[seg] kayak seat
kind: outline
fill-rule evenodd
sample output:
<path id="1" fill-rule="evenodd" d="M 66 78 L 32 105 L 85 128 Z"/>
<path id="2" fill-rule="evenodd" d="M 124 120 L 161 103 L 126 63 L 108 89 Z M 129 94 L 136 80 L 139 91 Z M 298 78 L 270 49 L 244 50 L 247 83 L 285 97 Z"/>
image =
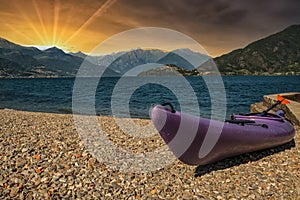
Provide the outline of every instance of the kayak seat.
<path id="1" fill-rule="evenodd" d="M 241 114 L 241 113 L 238 115 L 247 116 L 255 116 L 270 117 L 277 118 L 281 118 L 283 117 L 277 114 L 267 113 L 261 112 L 263 113 L 253 113 Z"/>
<path id="2" fill-rule="evenodd" d="M 225 122 L 230 123 L 244 125 L 244 124 L 255 123 L 255 121 L 251 120 L 238 120 L 233 119 L 229 120 L 225 120 Z"/>
<path id="3" fill-rule="evenodd" d="M 268 125 L 266 124 L 257 124 L 255 121 L 251 120 L 238 120 L 233 119 L 229 120 L 225 120 L 225 122 L 230 123 L 231 123 L 243 126 L 246 124 L 246 125 L 259 126 L 263 127 L 264 128 L 268 128 Z"/>

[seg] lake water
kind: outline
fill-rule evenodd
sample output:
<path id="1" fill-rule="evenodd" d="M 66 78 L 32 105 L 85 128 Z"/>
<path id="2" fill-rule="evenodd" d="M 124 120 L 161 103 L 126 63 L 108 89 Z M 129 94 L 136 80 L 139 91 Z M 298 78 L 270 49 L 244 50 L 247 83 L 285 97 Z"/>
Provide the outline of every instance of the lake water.
<path id="1" fill-rule="evenodd" d="M 104 115 L 112 115 L 127 116 L 143 118 L 148 118 L 148 112 L 152 104 L 160 104 L 166 102 L 170 102 L 174 105 L 176 110 L 180 110 L 183 106 L 185 111 L 193 115 L 198 105 L 200 109 L 200 115 L 204 117 L 211 117 L 211 106 L 213 100 L 218 106 L 218 96 L 222 97 L 219 90 L 207 86 L 207 82 L 200 77 L 185 77 L 187 82 L 192 87 L 192 92 L 185 86 L 186 82 L 177 77 L 125 77 L 120 84 L 119 78 L 103 78 L 98 82 L 98 86 L 95 92 L 91 94 L 86 94 L 85 91 L 81 92 L 78 101 L 84 101 L 95 98 L 94 105 L 97 114 Z M 72 97 L 74 82 L 75 78 L 39 78 L 37 79 L 0 79 L 0 108 L 4 108 L 31 111 L 62 113 L 67 112 L 72 112 Z M 226 113 L 227 117 L 233 113 L 247 113 L 250 109 L 250 104 L 262 101 L 263 95 L 290 92 L 300 92 L 300 76 L 224 76 L 222 77 L 225 88 L 226 102 Z M 81 81 L 87 84 L 87 88 L 91 79 L 85 78 Z M 169 85 L 176 89 L 176 92 L 168 87 Z M 195 94 L 197 103 L 193 100 L 194 93 Z M 165 86 L 158 85 L 161 83 Z M 114 112 L 112 113 L 112 106 Z"/>

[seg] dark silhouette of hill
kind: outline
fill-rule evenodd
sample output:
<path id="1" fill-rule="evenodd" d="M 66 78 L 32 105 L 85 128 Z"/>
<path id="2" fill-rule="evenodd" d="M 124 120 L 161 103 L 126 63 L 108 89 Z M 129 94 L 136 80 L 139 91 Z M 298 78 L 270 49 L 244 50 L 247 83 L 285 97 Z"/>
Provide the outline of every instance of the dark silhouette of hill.
<path id="1" fill-rule="evenodd" d="M 293 25 L 288 27 L 282 31 L 269 36 L 260 40 L 254 42 L 248 45 L 244 48 L 235 50 L 227 54 L 221 56 L 214 59 L 219 69 L 222 74 L 239 75 L 248 75 L 246 74 L 255 75 L 282 74 L 300 74 L 300 29 L 300 25 Z"/>

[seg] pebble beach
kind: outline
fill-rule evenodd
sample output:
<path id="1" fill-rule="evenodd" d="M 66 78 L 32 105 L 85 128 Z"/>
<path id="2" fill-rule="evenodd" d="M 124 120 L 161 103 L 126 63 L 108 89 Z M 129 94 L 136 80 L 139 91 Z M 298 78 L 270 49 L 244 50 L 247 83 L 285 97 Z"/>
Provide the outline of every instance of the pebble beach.
<path id="1" fill-rule="evenodd" d="M 177 161 L 158 170 L 141 173 L 125 172 L 114 169 L 100 162 L 90 154 L 79 137 L 71 114 L 58 114 L 5 110 L 0 110 L 0 199 L 143 199 L 266 199 L 300 199 L 300 131 L 297 126 L 294 140 L 282 146 L 270 149 L 238 156 L 205 166 L 189 166 Z M 131 148 L 132 152 L 142 152 L 165 144 L 158 135 L 152 135 L 151 139 L 127 140 L 115 123 L 113 117 L 99 116 L 103 124 L 103 128 L 112 133 L 111 139 L 117 145 Z M 136 124 L 148 124 L 149 120 L 136 119 Z"/>

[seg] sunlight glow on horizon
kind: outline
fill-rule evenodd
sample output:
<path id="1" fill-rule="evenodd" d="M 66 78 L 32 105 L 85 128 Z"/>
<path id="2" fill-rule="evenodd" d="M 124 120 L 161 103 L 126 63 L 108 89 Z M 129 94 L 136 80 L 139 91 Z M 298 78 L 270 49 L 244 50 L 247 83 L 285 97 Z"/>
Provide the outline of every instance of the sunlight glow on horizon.
<path id="1" fill-rule="evenodd" d="M 83 12 L 75 8 L 73 4 L 69 2 L 66 3 L 61 0 L 45 1 L 32 0 L 31 4 L 21 1 L 15 1 L 10 4 L 11 13 L 14 16 L 11 20 L 12 23 L 3 23 L 4 31 L 0 32 L 0 36 L 13 42 L 25 46 L 32 46 L 44 50 L 48 48 L 55 47 L 61 49 L 65 52 L 82 52 L 89 55 L 97 46 L 111 37 L 117 34 L 139 27 L 138 23 L 131 23 L 120 18 L 117 24 L 104 22 L 114 19 L 108 11 L 116 7 L 110 8 L 120 0 L 109 0 L 99 1 L 93 6 L 89 7 L 89 11 Z M 113 43 L 97 55 L 105 55 L 133 49 L 132 44 L 128 41 L 125 40 Z M 165 45 L 165 50 L 175 50 L 177 45 L 181 48 L 184 44 L 187 48 L 194 49 L 187 43 L 178 41 L 171 47 L 166 41 L 169 36 L 162 36 L 156 40 L 149 41 L 150 44 L 156 46 L 159 44 Z M 135 48 L 145 49 L 150 45 L 143 46 L 145 38 L 142 38 L 143 41 L 136 41 Z M 19 13 L 16 15 L 15 11 Z M 106 30 L 104 31 L 97 31 L 99 30 Z"/>
<path id="2" fill-rule="evenodd" d="M 23 46 L 30 47 L 34 47 L 39 49 L 40 50 L 45 50 L 55 47 L 61 49 L 60 47 L 52 45 L 50 46 L 36 45 L 25 45 Z"/>
<path id="3" fill-rule="evenodd" d="M 168 0 L 148 2 L 150 1 L 122 0 L 92 0 L 88 1 L 72 0 L 11 0 L 13 1 L 0 0 L 0 37 L 20 45 L 55 46 L 69 52 L 90 52 L 100 44 L 116 34 L 136 28 L 149 27 L 166 28 L 181 32 L 191 37 L 206 49 L 212 57 L 220 56 L 230 52 L 236 49 L 244 48 L 251 43 L 283 30 L 289 26 L 299 24 L 300 14 L 296 6 L 289 1 L 284 1 L 279 6 L 266 1 L 262 1 L 263 9 L 259 4 L 251 3 L 251 1 L 243 1 L 237 4 L 231 1 L 217 1 L 209 2 L 195 1 L 191 2 L 181 1 L 172 1 L 171 4 Z M 112 49 L 108 49 L 105 53 L 116 52 Z M 282 13 L 279 15 L 273 15 L 278 12 Z M 296 3 L 300 1 L 290 0 Z M 161 43 L 165 43 L 162 38 Z M 120 49 L 123 45 L 124 44 L 120 44 Z M 267 27 L 266 24 L 272 24 Z"/>
<path id="4" fill-rule="evenodd" d="M 94 35 L 88 30 L 87 26 L 91 24 L 95 19 L 103 14 L 103 13 L 118 0 L 108 0 L 95 4 L 97 9 L 90 13 L 88 18 L 83 18 L 74 22 L 76 11 L 66 5 L 63 9 L 62 0 L 46 1 L 42 1 L 32 0 L 31 5 L 23 1 L 12 1 L 9 6 L 13 12 L 19 13 L 11 20 L 15 23 L 4 23 L 3 25 L 7 30 L 0 32 L 0 36 L 12 42 L 25 46 L 32 46 L 43 50 L 55 46 L 67 52 L 75 52 L 79 51 L 84 52 L 88 52 L 97 45 L 91 43 L 90 40 L 102 42 L 101 41 L 107 38 L 102 34 Z M 76 26 L 71 25 L 75 23 Z M 45 7 L 50 9 L 44 9 Z M 81 38 L 83 38 L 89 39 L 87 40 Z M 32 8 L 34 9 L 27 9 Z"/>
<path id="5" fill-rule="evenodd" d="M 105 15 L 107 12 L 118 0 L 106 0 L 97 4 L 79 18 L 74 18 L 81 12 L 75 13 L 79 11 L 68 4 L 63 4 L 62 0 L 44 1 L 32 0 L 32 5 L 29 5 L 23 2 L 13 2 L 12 5 L 13 10 L 16 10 L 19 14 L 15 18 L 24 22 L 13 25 L 9 23 L 3 25 L 8 28 L 5 35 L 0 32 L 0 36 L 13 42 L 25 46 L 32 46 L 44 50 L 53 47 L 57 47 L 67 53 L 70 52 L 82 52 L 88 55 L 100 44 L 115 35 L 137 27 L 126 27 L 126 29 L 122 30 L 124 28 L 112 29 L 110 28 L 110 24 L 104 24 L 102 28 L 109 27 L 105 29 L 109 34 L 101 31 L 99 32 L 93 32 L 91 31 L 94 25 L 99 26 L 97 22 L 101 16 L 106 19 L 111 15 Z M 102 51 L 97 53 L 97 55 L 106 55 L 133 49 L 132 44 L 125 40 L 113 43 Z M 149 42 L 155 46 L 158 46 L 155 44 L 165 44 L 166 48 L 161 50 L 176 50 L 168 44 L 167 45 L 165 36 L 162 36 L 156 40 Z M 134 48 L 146 48 L 150 45 L 143 46 L 144 41 L 137 41 Z M 186 44 L 186 48 L 194 49 L 187 44 Z M 50 9 L 42 9 L 46 7 Z M 29 8 L 33 8 L 29 12 Z M 146 40 L 144 37 L 142 40 Z"/>
<path id="6" fill-rule="evenodd" d="M 31 7 L 35 8 L 30 12 L 23 8 L 28 5 L 23 2 L 19 3 L 13 3 L 13 7 L 20 13 L 20 18 L 25 22 L 14 26 L 8 24 L 4 24 L 10 28 L 12 34 L 9 34 L 13 39 L 5 37 L 13 42 L 26 46 L 32 46 L 42 50 L 54 47 L 61 49 L 65 52 L 83 52 L 84 54 L 91 55 L 93 50 L 100 44 L 106 41 L 106 40 L 127 30 L 114 32 L 114 30 L 108 31 L 112 33 L 108 35 L 98 31 L 97 35 L 90 30 L 94 22 L 100 18 L 109 8 L 115 4 L 118 0 L 106 0 L 96 6 L 84 15 L 81 18 L 74 18 L 75 13 L 72 7 L 67 7 L 61 0 L 47 1 L 32 0 Z M 145 33 L 145 37 L 140 38 L 132 44 L 132 37 L 131 41 L 127 40 L 117 41 L 109 44 L 101 52 L 97 52 L 97 55 L 106 55 L 124 51 L 128 51 L 135 48 L 145 49 L 152 45 L 155 46 L 163 46 L 166 48 L 161 50 L 167 50 L 171 51 L 177 49 L 176 46 L 181 47 L 186 44 L 186 48 L 194 49 L 189 44 L 179 41 L 170 45 L 167 41 L 169 37 L 164 35 L 154 36 L 157 39 L 150 41 L 147 40 L 153 36 Z M 76 26 L 71 26 L 75 19 L 76 19 Z M 50 8 L 43 11 L 44 7 Z M 136 27 L 131 27 L 128 31 Z M 28 31 L 19 31 L 23 29 Z"/>

